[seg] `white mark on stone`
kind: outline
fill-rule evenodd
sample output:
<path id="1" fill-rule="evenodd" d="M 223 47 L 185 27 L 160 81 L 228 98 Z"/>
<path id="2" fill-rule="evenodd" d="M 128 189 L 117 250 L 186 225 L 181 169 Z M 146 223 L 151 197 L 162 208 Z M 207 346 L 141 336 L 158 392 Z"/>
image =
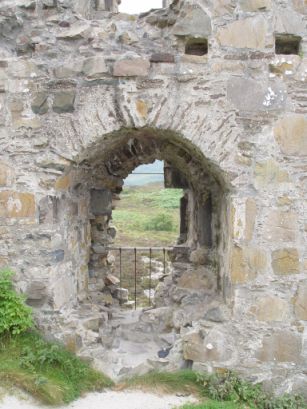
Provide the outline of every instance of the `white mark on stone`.
<path id="1" fill-rule="evenodd" d="M 10 213 L 11 212 L 13 211 L 20 212 L 22 208 L 22 204 L 20 200 L 18 199 L 16 199 L 11 196 L 10 196 L 8 200 L 7 206 Z"/>
<path id="2" fill-rule="evenodd" d="M 208 350 L 212 350 L 213 349 L 213 345 L 210 343 L 209 342 L 206 346 L 206 347 Z"/>

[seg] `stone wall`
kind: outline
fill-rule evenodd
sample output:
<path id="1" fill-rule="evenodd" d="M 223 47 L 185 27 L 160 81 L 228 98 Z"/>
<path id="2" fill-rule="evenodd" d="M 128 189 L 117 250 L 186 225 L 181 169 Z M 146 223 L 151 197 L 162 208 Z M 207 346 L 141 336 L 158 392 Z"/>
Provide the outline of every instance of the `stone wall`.
<path id="1" fill-rule="evenodd" d="M 136 138 L 155 140 L 160 144 L 166 141 L 179 149 L 173 159 L 178 167 L 189 163 L 185 155 L 190 155 L 198 165 L 190 167 L 189 181 L 199 187 L 206 173 L 210 190 L 219 189 L 219 210 L 213 222 L 220 234 L 216 249 L 219 260 L 219 274 L 223 296 L 215 312 L 198 317 L 189 329 L 181 329 L 184 357 L 200 368 L 234 368 L 258 381 L 265 380 L 277 391 L 297 390 L 306 384 L 307 356 L 307 298 L 306 207 L 307 103 L 306 85 L 307 75 L 306 0 L 174 1 L 169 9 L 160 9 L 137 18 L 115 13 L 116 3 L 60 0 L 17 0 L 0 2 L 0 231 L 1 235 L 0 266 L 8 265 L 17 271 L 17 286 L 42 313 L 67 309 L 87 298 L 94 218 L 91 209 L 91 189 L 120 190 L 120 180 L 138 164 L 151 159 L 134 155 L 126 168 L 116 168 L 116 152 Z M 172 158 L 161 147 L 151 155 L 163 152 L 163 157 Z M 181 145 L 185 147 L 182 161 L 178 159 Z"/>

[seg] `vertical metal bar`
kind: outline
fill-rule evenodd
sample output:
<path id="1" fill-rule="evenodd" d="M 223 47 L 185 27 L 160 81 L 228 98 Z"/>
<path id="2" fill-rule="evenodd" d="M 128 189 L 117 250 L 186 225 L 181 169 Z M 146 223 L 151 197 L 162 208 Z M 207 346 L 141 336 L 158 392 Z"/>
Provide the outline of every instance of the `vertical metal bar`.
<path id="1" fill-rule="evenodd" d="M 119 267 L 120 283 L 120 288 L 122 288 L 122 248 L 119 248 Z M 120 303 L 121 305 L 121 300 Z"/>
<path id="2" fill-rule="evenodd" d="M 134 282 L 135 286 L 135 311 L 137 308 L 137 250 L 138 249 L 134 248 L 134 257 L 135 271 L 134 278 L 135 284 Z"/>
<path id="3" fill-rule="evenodd" d="M 163 248 L 163 266 L 164 276 L 166 273 L 166 250 L 167 249 Z"/>
<path id="4" fill-rule="evenodd" d="M 151 306 L 151 296 L 152 280 L 152 248 L 150 248 L 149 251 L 150 258 L 149 267 L 149 306 Z"/>

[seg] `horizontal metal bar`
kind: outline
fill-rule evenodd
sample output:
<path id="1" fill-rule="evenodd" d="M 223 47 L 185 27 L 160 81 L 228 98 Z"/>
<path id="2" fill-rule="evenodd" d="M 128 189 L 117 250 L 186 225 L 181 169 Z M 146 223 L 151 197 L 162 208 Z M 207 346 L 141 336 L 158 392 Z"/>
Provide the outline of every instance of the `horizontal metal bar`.
<path id="1" fill-rule="evenodd" d="M 163 250 L 167 251 L 171 251 L 175 248 L 173 247 L 106 247 L 106 250 L 110 251 L 114 250 L 115 251 L 125 250 L 129 251 L 134 251 L 135 249 L 138 251 L 147 251 L 151 249 L 153 251 L 163 251 Z"/>
<path id="2" fill-rule="evenodd" d="M 147 172 L 143 173 L 133 173 L 133 172 L 129 175 L 164 175 L 163 171 L 161 174 L 161 172 L 149 173 L 145 173 Z"/>

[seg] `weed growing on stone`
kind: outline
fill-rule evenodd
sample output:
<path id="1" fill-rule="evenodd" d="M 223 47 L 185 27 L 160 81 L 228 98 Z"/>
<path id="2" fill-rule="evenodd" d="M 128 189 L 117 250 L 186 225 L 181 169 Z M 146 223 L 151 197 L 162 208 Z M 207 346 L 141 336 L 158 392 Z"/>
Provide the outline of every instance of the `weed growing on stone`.
<path id="1" fill-rule="evenodd" d="M 6 333 L 14 335 L 22 333 L 33 325 L 31 309 L 24 304 L 24 298 L 19 294 L 14 291 L 12 279 L 14 273 L 7 269 L 0 270 L 0 335 Z"/>
<path id="2" fill-rule="evenodd" d="M 222 374 L 202 374 L 188 370 L 171 373 L 152 372 L 146 375 L 132 378 L 127 380 L 123 387 L 136 388 L 136 387 L 150 391 L 156 390 L 168 393 L 173 393 L 177 392 L 184 393 L 192 393 L 196 394 L 201 398 L 211 399 L 197 405 L 185 405 L 183 409 L 237 409 L 241 408 L 258 409 L 302 409 L 306 408 L 302 398 L 292 395 L 286 395 L 279 397 L 273 397 L 264 392 L 260 384 L 255 385 L 238 377 L 235 373 L 229 372 Z"/>
<path id="3" fill-rule="evenodd" d="M 33 332 L 26 332 L 16 336 L 2 336 L 0 339 L 0 383 L 9 386 L 19 387 L 37 398 L 44 403 L 51 404 L 56 404 L 67 403 L 77 398 L 84 392 L 101 390 L 112 385 L 112 381 L 107 377 L 101 373 L 93 369 L 86 363 L 82 361 L 59 345 L 47 342 L 37 333 Z"/>
<path id="4" fill-rule="evenodd" d="M 101 373 L 94 370 L 88 365 L 59 345 L 45 341 L 38 333 L 28 330 L 33 326 L 32 313 L 31 309 L 25 305 L 23 297 L 14 291 L 12 280 L 13 272 L 3 269 L 0 273 L 0 384 L 6 387 L 17 387 L 23 389 L 46 404 L 59 404 L 69 402 L 80 396 L 83 392 L 100 390 L 112 385 L 112 381 Z"/>

